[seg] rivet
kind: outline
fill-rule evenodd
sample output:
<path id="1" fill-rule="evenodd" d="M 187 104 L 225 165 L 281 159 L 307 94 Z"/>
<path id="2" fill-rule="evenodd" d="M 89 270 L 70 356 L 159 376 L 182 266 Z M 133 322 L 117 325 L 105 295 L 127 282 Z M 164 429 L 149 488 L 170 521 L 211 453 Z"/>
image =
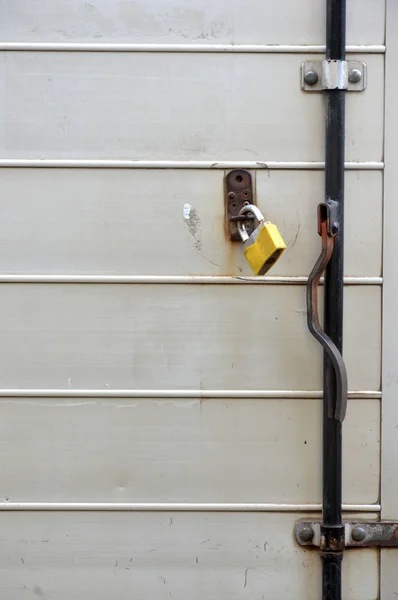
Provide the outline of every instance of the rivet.
<path id="1" fill-rule="evenodd" d="M 309 85 L 315 85 L 318 81 L 319 78 L 317 73 L 316 72 L 311 70 L 306 73 L 305 72 L 304 79 L 305 83 Z"/>
<path id="2" fill-rule="evenodd" d="M 359 83 L 362 77 L 362 73 L 361 72 L 359 69 L 352 69 L 349 74 L 348 78 L 349 82 L 355 84 L 355 83 Z"/>
<path id="3" fill-rule="evenodd" d="M 300 529 L 298 533 L 299 537 L 302 542 L 309 542 L 313 539 L 314 535 L 314 532 L 311 526 L 305 526 Z"/>
<path id="4" fill-rule="evenodd" d="M 366 536 L 366 531 L 363 527 L 359 526 L 356 526 L 352 531 L 351 535 L 353 540 L 357 542 L 361 542 L 365 540 Z"/>

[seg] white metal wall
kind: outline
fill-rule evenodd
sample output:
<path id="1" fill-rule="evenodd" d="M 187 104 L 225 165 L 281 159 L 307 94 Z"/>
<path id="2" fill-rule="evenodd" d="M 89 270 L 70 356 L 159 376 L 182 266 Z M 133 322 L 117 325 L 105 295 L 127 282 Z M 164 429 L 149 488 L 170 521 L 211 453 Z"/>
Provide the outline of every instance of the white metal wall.
<path id="1" fill-rule="evenodd" d="M 305 279 L 317 257 L 316 206 L 323 199 L 324 107 L 322 96 L 300 91 L 300 63 L 321 56 L 325 35 L 323 2 L 273 2 L 216 0 L 132 2 L 106 0 L 0 1 L 0 365 L 0 593 L 5 600 L 43 598 L 63 600 L 150 598 L 154 599 L 319 599 L 320 567 L 318 555 L 297 547 L 293 539 L 294 519 L 319 511 L 321 499 L 321 351 L 306 328 Z M 346 511 L 376 517 L 380 510 L 381 281 L 384 91 L 384 0 L 348 0 L 348 45 L 369 66 L 367 91 L 347 96 L 347 205 L 345 323 L 345 354 L 349 373 L 350 397 L 344 436 L 344 500 Z M 253 282 L 239 246 L 228 242 L 224 233 L 223 178 L 225 169 L 239 165 L 255 169 L 258 204 L 280 229 L 289 247 L 266 280 Z M 377 551 L 349 551 L 344 562 L 344 600 L 377 598 L 379 583 Z M 191 204 L 190 220 L 183 217 L 183 204 Z"/>

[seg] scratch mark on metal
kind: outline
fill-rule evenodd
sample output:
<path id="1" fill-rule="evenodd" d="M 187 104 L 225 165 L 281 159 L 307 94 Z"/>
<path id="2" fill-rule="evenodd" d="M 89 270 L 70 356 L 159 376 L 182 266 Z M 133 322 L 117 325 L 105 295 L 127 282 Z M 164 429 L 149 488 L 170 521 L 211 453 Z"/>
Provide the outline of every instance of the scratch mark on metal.
<path id="1" fill-rule="evenodd" d="M 220 265 L 212 261 L 208 258 L 202 253 L 201 252 L 202 257 L 208 262 L 213 265 L 217 267 L 220 267 Z"/>
<path id="2" fill-rule="evenodd" d="M 242 587 L 246 588 L 247 582 L 248 572 L 250 568 L 246 568 L 245 571 L 244 582 L 244 586 Z"/>
<path id="3" fill-rule="evenodd" d="M 248 572 L 251 571 L 257 571 L 267 576 L 268 576 L 268 574 L 261 570 L 254 567 L 247 567 L 245 570 L 244 582 L 244 586 L 242 587 L 246 588 L 247 584 L 248 576 Z"/>
<path id="4" fill-rule="evenodd" d="M 292 242 L 290 246 L 290 248 L 291 250 L 294 246 L 298 238 L 300 231 L 301 226 L 299 222 L 298 225 L 296 233 Z"/>

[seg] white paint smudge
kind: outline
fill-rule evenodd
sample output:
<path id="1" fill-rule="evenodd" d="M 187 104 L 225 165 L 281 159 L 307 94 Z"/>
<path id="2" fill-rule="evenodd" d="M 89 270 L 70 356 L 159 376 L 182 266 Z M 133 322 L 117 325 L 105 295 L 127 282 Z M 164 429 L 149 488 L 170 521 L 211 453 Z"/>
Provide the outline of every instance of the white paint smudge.
<path id="1" fill-rule="evenodd" d="M 183 206 L 183 214 L 184 218 L 188 220 L 190 219 L 190 215 L 192 207 L 189 203 L 185 203 Z"/>

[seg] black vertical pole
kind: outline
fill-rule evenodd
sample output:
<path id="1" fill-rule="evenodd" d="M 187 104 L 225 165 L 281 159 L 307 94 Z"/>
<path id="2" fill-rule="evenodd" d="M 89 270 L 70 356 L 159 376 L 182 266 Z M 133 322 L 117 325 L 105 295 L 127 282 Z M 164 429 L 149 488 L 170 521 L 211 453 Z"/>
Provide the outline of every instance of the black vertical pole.
<path id="1" fill-rule="evenodd" d="M 328 405 L 336 402 L 336 384 L 332 364 L 325 354 L 324 359 L 323 430 L 323 526 L 324 542 L 321 546 L 322 570 L 322 600 L 342 600 L 341 575 L 344 541 L 344 529 L 342 525 L 342 423 L 328 416 Z M 325 198 L 338 202 L 338 217 L 339 229 L 335 239 L 334 251 L 325 274 L 325 293 L 324 326 L 325 331 L 342 353 L 343 327 L 343 282 L 344 206 L 344 160 L 345 138 L 345 90 L 327 90 L 326 148 L 325 163 Z M 345 60 L 346 0 L 327 0 L 327 20 L 326 59 L 331 60 Z"/>

